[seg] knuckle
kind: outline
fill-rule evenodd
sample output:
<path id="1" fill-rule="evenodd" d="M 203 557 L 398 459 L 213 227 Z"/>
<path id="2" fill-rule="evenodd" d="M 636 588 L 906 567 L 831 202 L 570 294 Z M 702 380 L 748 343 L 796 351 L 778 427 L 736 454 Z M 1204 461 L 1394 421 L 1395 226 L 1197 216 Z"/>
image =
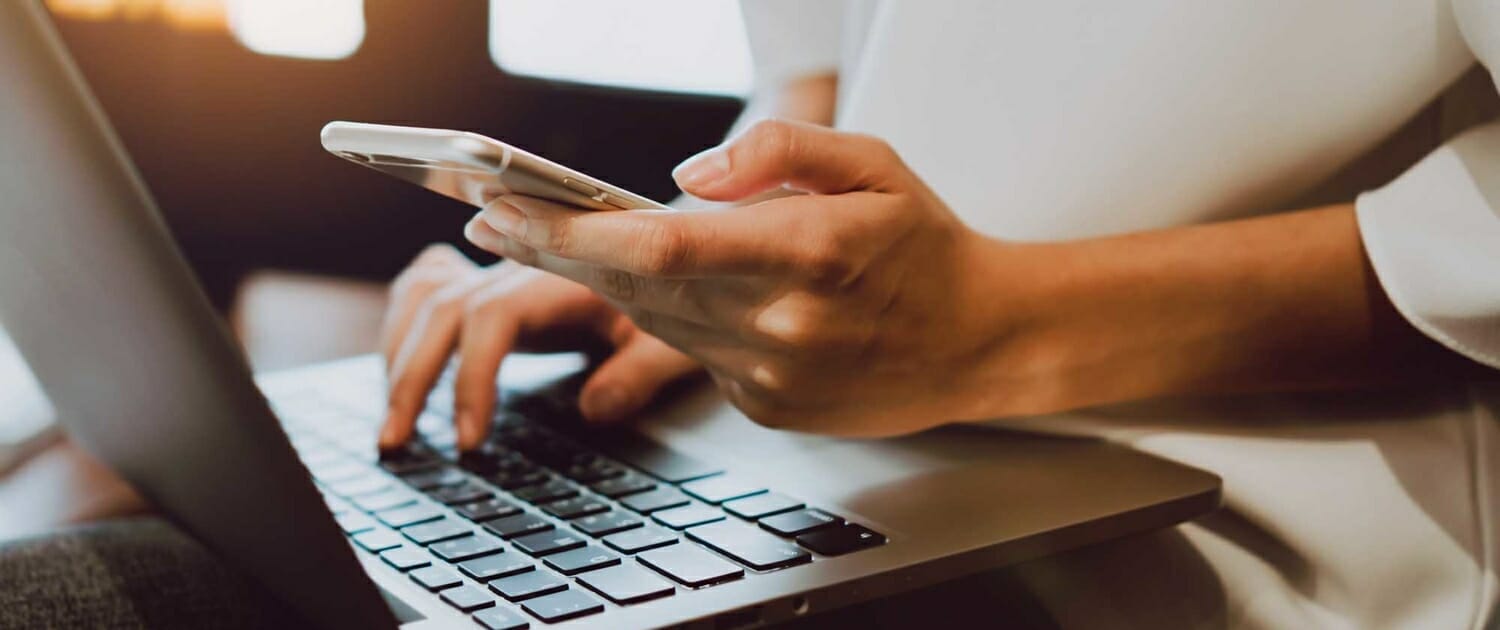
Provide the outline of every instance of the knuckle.
<path id="1" fill-rule="evenodd" d="M 638 255 L 637 266 L 640 271 L 649 275 L 668 275 L 683 272 L 690 263 L 692 254 L 689 236 L 677 223 L 668 221 L 653 221 L 646 224 Z"/>
<path id="2" fill-rule="evenodd" d="M 858 274 L 859 268 L 850 258 L 851 245 L 846 239 L 831 237 L 822 240 L 806 250 L 802 265 L 811 280 L 818 286 L 828 286 L 839 287 L 847 284 Z"/>
<path id="3" fill-rule="evenodd" d="M 615 269 L 605 268 L 595 268 L 595 283 L 598 289 L 610 297 L 618 300 L 627 301 L 634 299 L 637 295 L 639 282 L 637 277 L 627 272 Z"/>
<path id="4" fill-rule="evenodd" d="M 795 146 L 795 130 L 792 124 L 782 120 L 772 118 L 756 122 L 747 132 L 747 136 L 760 151 L 775 155 L 783 155 L 792 153 Z"/>
<path id="5" fill-rule="evenodd" d="M 767 311 L 756 317 L 752 327 L 753 336 L 767 341 L 773 346 L 799 354 L 832 352 L 843 349 L 844 337 L 837 333 L 836 327 L 830 326 L 825 318 L 801 311 L 789 312 L 783 309 L 781 312 Z"/>
<path id="6" fill-rule="evenodd" d="M 548 222 L 545 227 L 545 234 L 542 240 L 542 247 L 548 251 L 568 257 L 572 250 L 572 231 L 568 220 Z"/>

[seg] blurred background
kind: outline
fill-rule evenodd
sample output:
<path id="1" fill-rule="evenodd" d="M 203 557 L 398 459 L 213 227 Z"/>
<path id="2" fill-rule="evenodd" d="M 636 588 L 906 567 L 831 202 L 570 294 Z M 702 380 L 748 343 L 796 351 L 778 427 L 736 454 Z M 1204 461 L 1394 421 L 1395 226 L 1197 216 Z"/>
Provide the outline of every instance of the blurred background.
<path id="1" fill-rule="evenodd" d="M 426 243 L 449 242 L 462 246 L 461 228 L 473 209 L 331 156 L 322 150 L 317 133 L 326 122 L 337 119 L 465 129 L 498 138 L 660 201 L 677 196 L 669 172 L 680 160 L 719 141 L 741 109 L 753 76 L 736 0 L 420 0 L 44 0 L 69 48 L 138 167 L 179 243 L 213 302 L 235 327 L 255 368 L 273 369 L 373 350 L 384 302 L 384 286 Z M 46 437 L 50 408 L 0 330 L 0 399 L 10 403 L 0 418 L 0 473 Z M 477 261 L 492 260 L 467 247 Z"/>
<path id="2" fill-rule="evenodd" d="M 166 219 L 217 305 L 228 310 L 246 274 L 273 269 L 377 280 L 389 279 L 424 243 L 460 239 L 459 229 L 472 210 L 324 154 L 317 139 L 322 124 L 337 119 L 465 129 L 491 135 L 661 201 L 676 195 L 668 172 L 679 160 L 717 141 L 737 114 L 750 84 L 750 60 L 734 0 L 637 0 L 627 3 L 544 0 L 47 0 L 58 26 L 165 213 Z M 687 33 L 669 29 L 675 23 L 701 27 Z"/>

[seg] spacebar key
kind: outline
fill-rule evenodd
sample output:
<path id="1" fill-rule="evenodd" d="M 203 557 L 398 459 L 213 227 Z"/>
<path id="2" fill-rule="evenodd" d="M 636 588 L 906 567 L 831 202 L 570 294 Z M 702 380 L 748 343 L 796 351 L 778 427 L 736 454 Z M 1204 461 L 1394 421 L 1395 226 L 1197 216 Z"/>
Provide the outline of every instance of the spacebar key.
<path id="1" fill-rule="evenodd" d="M 687 531 L 688 537 L 757 570 L 766 570 L 780 568 L 810 561 L 812 556 L 800 548 L 756 528 L 737 522 L 726 521 L 692 528 Z"/>
<path id="2" fill-rule="evenodd" d="M 721 468 L 677 452 L 638 435 L 621 435 L 617 441 L 604 447 L 607 452 L 619 459 L 653 476 L 670 483 L 679 483 L 723 473 Z"/>

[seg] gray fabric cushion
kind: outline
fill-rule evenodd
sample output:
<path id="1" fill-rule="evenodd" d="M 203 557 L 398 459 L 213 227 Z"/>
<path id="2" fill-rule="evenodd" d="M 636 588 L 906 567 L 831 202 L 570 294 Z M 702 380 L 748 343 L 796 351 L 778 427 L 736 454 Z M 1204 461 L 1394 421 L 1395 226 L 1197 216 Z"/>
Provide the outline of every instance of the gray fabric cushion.
<path id="1" fill-rule="evenodd" d="M 140 518 L 80 526 L 51 535 L 0 544 L 0 628 L 289 628 L 304 625 L 287 608 L 253 582 L 215 557 L 201 544 L 160 519 Z"/>

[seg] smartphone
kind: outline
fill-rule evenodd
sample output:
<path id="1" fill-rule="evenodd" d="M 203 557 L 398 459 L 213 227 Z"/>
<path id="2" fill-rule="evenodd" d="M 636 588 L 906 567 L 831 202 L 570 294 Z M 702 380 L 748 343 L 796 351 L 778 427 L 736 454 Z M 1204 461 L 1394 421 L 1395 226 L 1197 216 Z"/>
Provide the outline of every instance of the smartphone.
<path id="1" fill-rule="evenodd" d="M 518 194 L 541 198 L 591 210 L 669 209 L 664 205 L 483 135 L 461 131 L 336 121 L 326 125 L 321 132 L 322 147 L 337 156 L 399 178 L 476 207 L 482 207 L 501 195 Z"/>

